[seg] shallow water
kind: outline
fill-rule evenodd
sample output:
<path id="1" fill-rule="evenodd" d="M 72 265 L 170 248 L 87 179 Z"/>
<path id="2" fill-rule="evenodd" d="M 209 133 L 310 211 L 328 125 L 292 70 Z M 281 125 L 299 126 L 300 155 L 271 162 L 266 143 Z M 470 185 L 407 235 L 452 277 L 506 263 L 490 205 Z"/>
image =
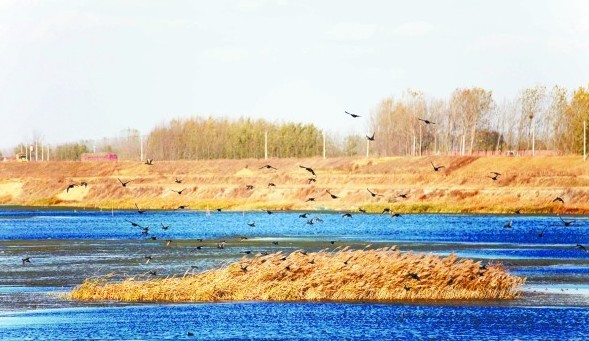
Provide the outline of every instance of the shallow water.
<path id="1" fill-rule="evenodd" d="M 588 330 L 584 323 L 589 318 L 589 254 L 575 248 L 576 244 L 589 245 L 589 222 L 582 217 L 576 219 L 571 227 L 564 227 L 556 216 L 453 215 L 404 215 L 396 219 L 386 215 L 355 215 L 350 219 L 335 213 L 313 212 L 309 217 L 319 217 L 324 221 L 310 225 L 296 213 L 235 212 L 151 211 L 141 215 L 133 211 L 100 212 L 96 211 L 1 209 L 0 217 L 0 339 L 154 339 L 187 337 L 186 332 L 191 331 L 196 335 L 189 338 L 303 338 L 312 339 L 405 338 L 550 339 L 557 335 L 580 339 Z M 527 278 L 522 299 L 511 301 L 462 302 L 443 303 L 429 302 L 397 303 L 267 303 L 263 302 L 171 305 L 167 304 L 148 304 L 82 303 L 64 300 L 60 295 L 88 277 L 110 275 L 115 279 L 131 276 L 149 277 L 148 271 L 156 271 L 158 276 L 179 275 L 201 271 L 226 264 L 243 256 L 245 251 L 262 252 L 333 249 L 344 246 L 362 248 L 397 245 L 402 251 L 411 250 L 446 255 L 451 253 L 488 262 L 502 262 L 513 273 Z M 129 220 L 150 228 L 149 235 L 143 235 L 140 228 L 131 226 Z M 227 242 L 224 250 L 215 246 L 221 239 Z M 20 259 L 30 257 L 32 263 L 23 265 Z M 507 230 L 503 225 L 513 219 L 513 227 Z M 163 231 L 160 223 L 171 226 Z M 144 256 L 153 257 L 147 265 Z M 257 226 L 251 227 L 246 224 L 254 221 Z"/>

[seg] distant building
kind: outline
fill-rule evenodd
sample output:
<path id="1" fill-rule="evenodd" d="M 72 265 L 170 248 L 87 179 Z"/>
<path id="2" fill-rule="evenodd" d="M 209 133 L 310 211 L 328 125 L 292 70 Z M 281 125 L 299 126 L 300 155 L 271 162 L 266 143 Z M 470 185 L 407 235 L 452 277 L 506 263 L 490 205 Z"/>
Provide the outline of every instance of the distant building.
<path id="1" fill-rule="evenodd" d="M 81 155 L 81 161 L 115 161 L 115 163 L 118 159 L 117 154 L 113 153 L 85 153 Z"/>

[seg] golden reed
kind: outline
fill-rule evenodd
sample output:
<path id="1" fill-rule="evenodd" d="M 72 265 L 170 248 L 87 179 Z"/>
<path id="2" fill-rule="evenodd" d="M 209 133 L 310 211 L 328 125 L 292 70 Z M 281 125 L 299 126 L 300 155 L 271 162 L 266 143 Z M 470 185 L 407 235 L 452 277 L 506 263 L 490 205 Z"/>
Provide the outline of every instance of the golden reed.
<path id="1" fill-rule="evenodd" d="M 350 250 L 345 248 L 337 252 L 324 251 L 309 253 L 299 250 L 287 255 L 279 253 L 244 258 L 223 268 L 210 270 L 202 273 L 174 277 L 140 280 L 130 278 L 120 282 L 110 283 L 105 279 L 88 279 L 69 294 L 70 299 L 87 301 L 110 300 L 133 302 L 193 302 L 262 300 L 267 301 L 341 301 L 446 300 L 493 299 L 512 299 L 518 297 L 525 279 L 510 274 L 499 264 L 482 266 L 480 262 L 467 259 L 459 259 L 454 255 L 443 257 L 427 254 L 401 253 L 393 247 L 370 250 Z"/>

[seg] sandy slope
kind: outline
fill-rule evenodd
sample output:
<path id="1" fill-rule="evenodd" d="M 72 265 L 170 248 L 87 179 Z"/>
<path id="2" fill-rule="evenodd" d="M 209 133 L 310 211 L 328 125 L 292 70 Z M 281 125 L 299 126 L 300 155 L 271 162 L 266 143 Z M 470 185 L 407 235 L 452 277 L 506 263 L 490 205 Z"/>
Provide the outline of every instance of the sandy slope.
<path id="1" fill-rule="evenodd" d="M 67 162 L 23 163 L 10 162 L 0 163 L 0 203 L 12 205 L 51 205 L 110 208 L 132 208 L 136 202 L 142 208 L 175 208 L 179 205 L 186 205 L 192 209 L 221 208 L 234 209 L 324 209 L 353 210 L 362 207 L 375 212 L 388 208 L 394 211 L 415 212 L 512 212 L 517 209 L 527 212 L 589 213 L 589 162 L 584 164 L 579 156 L 530 158 L 486 157 L 359 158 L 313 159 L 232 160 L 156 162 L 152 167 L 139 162 L 100 163 Z M 298 165 L 312 167 L 318 175 L 316 184 L 308 184 L 309 173 Z M 88 188 L 77 187 L 66 193 L 67 184 L 88 181 Z M 488 178 L 490 170 L 503 173 L 497 182 Z M 565 205 L 551 202 L 557 195 L 565 199 Z M 117 179 L 132 180 L 124 189 Z M 435 173 L 430 163 L 446 167 Z M 371 198 L 367 188 L 384 196 Z M 325 190 L 330 190 L 341 198 L 333 200 Z M 279 170 L 258 169 L 267 163 Z M 309 197 L 316 197 L 316 202 L 304 202 Z M 182 184 L 174 183 L 176 177 L 184 179 Z M 170 190 L 185 190 L 181 196 Z M 251 192 L 245 188 L 248 184 L 255 186 Z M 396 197 L 408 192 L 408 199 Z M 267 187 L 271 181 L 276 187 Z"/>

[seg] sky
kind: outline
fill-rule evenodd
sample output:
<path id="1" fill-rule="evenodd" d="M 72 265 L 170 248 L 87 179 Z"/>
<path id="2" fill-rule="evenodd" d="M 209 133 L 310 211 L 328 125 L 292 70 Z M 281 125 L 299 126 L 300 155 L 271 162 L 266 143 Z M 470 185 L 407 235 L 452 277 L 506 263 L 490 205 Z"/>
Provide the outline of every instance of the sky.
<path id="1" fill-rule="evenodd" d="M 366 132 L 370 112 L 385 97 L 399 97 L 408 89 L 419 89 L 429 96 L 446 98 L 457 88 L 477 86 L 492 90 L 496 101 L 516 96 L 520 89 L 541 84 L 551 86 L 556 84 L 572 89 L 589 84 L 589 1 L 466 1 L 330 1 L 284 0 L 150 1 L 128 0 L 64 1 L 0 0 L 0 150 L 5 150 L 38 136 L 49 144 L 116 136 L 129 127 L 147 135 L 154 127 L 172 119 L 196 116 L 237 118 L 244 116 L 279 122 L 291 121 L 314 124 L 327 131 L 345 134 Z M 345 110 L 363 115 L 362 119 L 352 119 L 343 114 Z"/>

